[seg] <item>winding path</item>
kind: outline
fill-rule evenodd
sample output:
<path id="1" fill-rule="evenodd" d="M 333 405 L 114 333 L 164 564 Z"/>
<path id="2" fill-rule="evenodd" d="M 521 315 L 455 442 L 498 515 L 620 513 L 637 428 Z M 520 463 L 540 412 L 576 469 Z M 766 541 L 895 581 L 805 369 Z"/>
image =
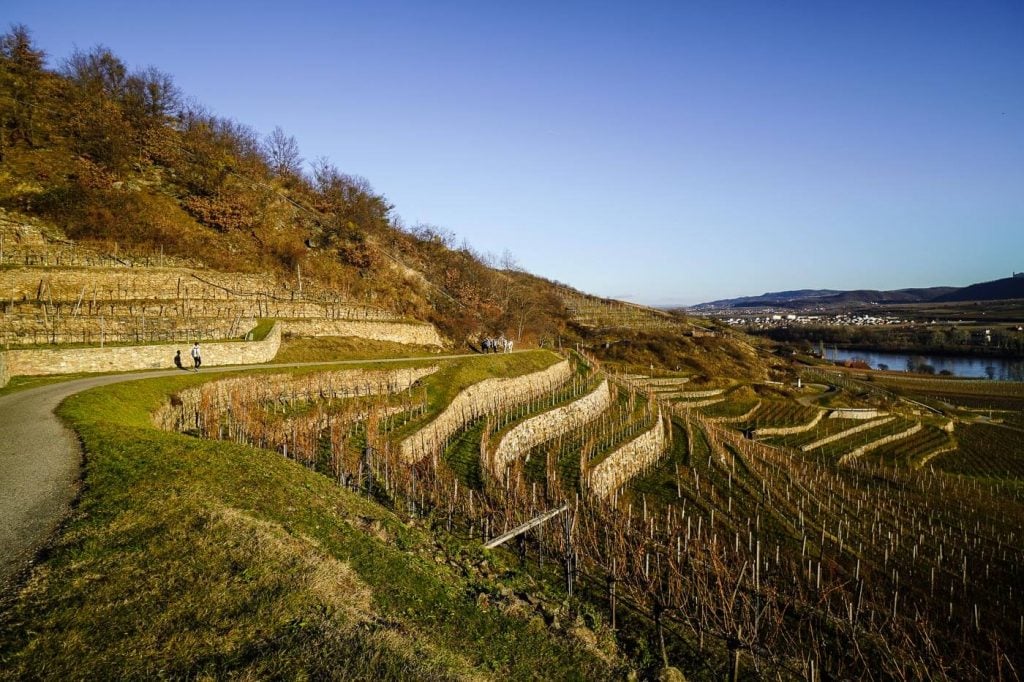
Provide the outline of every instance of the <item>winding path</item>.
<path id="1" fill-rule="evenodd" d="M 8 581 L 28 565 L 68 514 L 79 486 L 82 454 L 77 436 L 53 413 L 58 405 L 69 396 L 91 388 L 129 381 L 179 375 L 183 370 L 171 369 L 96 376 L 60 382 L 14 392 L 0 397 L 0 595 L 6 590 Z M 202 368 L 199 373 L 218 373 L 305 366 L 329 366 L 383 362 L 397 362 L 474 357 L 478 354 L 438 355 L 401 358 L 363 359 L 328 362 L 306 362 Z"/>

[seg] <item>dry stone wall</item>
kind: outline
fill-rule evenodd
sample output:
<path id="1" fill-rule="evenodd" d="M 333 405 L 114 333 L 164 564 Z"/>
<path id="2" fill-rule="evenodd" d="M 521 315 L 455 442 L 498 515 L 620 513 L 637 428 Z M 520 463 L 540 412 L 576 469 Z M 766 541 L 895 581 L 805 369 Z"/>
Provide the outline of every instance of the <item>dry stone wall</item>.
<path id="1" fill-rule="evenodd" d="M 633 478 L 655 465 L 667 449 L 667 441 L 660 411 L 658 417 L 650 430 L 611 453 L 591 469 L 589 476 L 589 485 L 592 493 L 603 498 L 609 498 L 623 485 Z"/>
<path id="2" fill-rule="evenodd" d="M 725 402 L 726 398 L 708 398 L 710 399 L 691 401 L 684 401 L 671 403 L 673 410 L 678 414 L 684 414 L 688 411 L 696 408 L 705 407 L 723 402 Z"/>
<path id="3" fill-rule="evenodd" d="M 302 336 L 348 336 L 394 342 L 413 345 L 444 346 L 444 341 L 433 325 L 413 322 L 342 321 L 332 320 L 296 320 L 290 319 L 284 321 L 285 332 Z"/>
<path id="4" fill-rule="evenodd" d="M 922 429 L 922 425 L 916 422 L 913 426 L 902 432 L 885 437 L 859 447 L 842 456 L 839 460 L 839 464 L 845 464 L 853 460 L 858 458 L 871 451 L 889 443 L 906 438 L 916 433 Z"/>
<path id="5" fill-rule="evenodd" d="M 508 466 L 515 460 L 537 445 L 548 441 L 562 434 L 585 425 L 600 416 L 611 405 L 611 395 L 606 378 L 594 391 L 569 404 L 548 411 L 526 420 L 512 428 L 503 436 L 498 445 L 484 463 L 496 478 L 503 480 Z"/>
<path id="6" fill-rule="evenodd" d="M 760 437 L 772 435 L 779 436 L 801 433 L 809 430 L 815 427 L 828 412 L 823 410 L 818 412 L 814 418 L 808 423 L 791 427 L 767 427 L 758 429 L 752 434 L 756 437 Z"/>
<path id="7" fill-rule="evenodd" d="M 866 422 L 862 424 L 814 441 L 801 447 L 801 450 L 805 452 L 842 439 L 860 432 L 874 428 L 893 421 L 895 417 L 886 417 L 875 420 Z"/>
<path id="8" fill-rule="evenodd" d="M 725 389 L 722 388 L 699 391 L 677 391 L 665 394 L 674 398 L 687 399 L 706 398 L 719 395 L 723 393 Z"/>
<path id="9" fill-rule="evenodd" d="M 222 411 L 234 406 L 258 404 L 308 402 L 325 399 L 394 394 L 410 388 L 421 379 L 437 371 L 437 366 L 381 370 L 367 370 L 359 369 L 321 372 L 299 375 L 285 374 L 263 375 L 256 377 L 234 377 L 206 383 L 200 386 L 182 391 L 153 415 L 156 426 L 166 430 L 181 431 L 195 426 L 202 409 Z"/>
<path id="10" fill-rule="evenodd" d="M 865 420 L 874 419 L 886 415 L 886 412 L 873 408 L 837 408 L 832 411 L 828 418 L 859 420 Z"/>
<path id="11" fill-rule="evenodd" d="M 169 369 L 174 367 L 173 361 L 176 350 L 181 350 L 183 362 L 190 366 L 189 345 L 153 345 L 91 348 L 9 350 L 2 353 L 7 376 L 65 374 L 69 373 L 110 372 L 150 369 Z M 211 343 L 201 346 L 204 366 L 259 364 L 269 362 L 277 354 L 281 340 L 281 325 L 276 323 L 263 341 Z"/>
<path id="12" fill-rule="evenodd" d="M 407 462 L 411 463 L 441 452 L 449 438 L 474 420 L 488 414 L 496 414 L 499 410 L 521 404 L 551 391 L 571 378 L 573 370 L 568 360 L 563 360 L 546 369 L 519 377 L 487 379 L 472 385 L 460 392 L 436 418 L 417 432 L 402 441 L 400 448 L 402 458 Z"/>

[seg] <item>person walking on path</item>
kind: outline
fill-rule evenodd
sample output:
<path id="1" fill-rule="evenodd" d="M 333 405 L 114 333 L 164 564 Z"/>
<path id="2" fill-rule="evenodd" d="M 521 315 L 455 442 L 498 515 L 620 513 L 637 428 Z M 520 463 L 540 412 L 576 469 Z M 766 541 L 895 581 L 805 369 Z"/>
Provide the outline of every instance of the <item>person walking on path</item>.
<path id="1" fill-rule="evenodd" d="M 184 369 L 180 349 L 176 353 L 174 360 L 174 365 L 179 369 Z"/>
<path id="2" fill-rule="evenodd" d="M 191 350 L 191 356 L 195 365 L 193 369 L 196 373 L 202 364 L 200 348 L 198 342 L 196 342 Z"/>

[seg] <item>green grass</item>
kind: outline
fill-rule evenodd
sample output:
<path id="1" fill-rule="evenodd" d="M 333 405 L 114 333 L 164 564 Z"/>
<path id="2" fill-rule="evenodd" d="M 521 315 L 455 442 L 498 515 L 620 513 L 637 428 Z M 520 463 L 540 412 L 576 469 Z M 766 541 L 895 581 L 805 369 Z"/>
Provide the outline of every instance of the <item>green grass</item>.
<path id="1" fill-rule="evenodd" d="M 725 401 L 698 408 L 705 415 L 712 418 L 732 418 L 739 417 L 748 413 L 759 401 L 755 398 L 743 398 L 737 399 L 727 398 Z"/>
<path id="2" fill-rule="evenodd" d="M 388 511 L 273 453 L 235 444 L 207 441 L 155 430 L 148 415 L 172 393 L 210 378 L 191 375 L 108 386 L 69 398 L 60 413 L 78 431 L 86 451 L 85 488 L 71 520 L 21 590 L 0 607 L 0 678 L 101 679 L 188 677 L 387 679 L 446 679 L 484 674 L 519 679 L 542 677 L 606 679 L 616 673 L 599 655 L 564 634 L 551 633 L 534 617 L 507 612 L 496 599 L 485 605 L 498 586 L 436 559 L 442 548 L 429 534 L 406 525 Z M 512 576 L 496 555 L 488 555 L 497 571 Z M 480 555 L 480 550 L 464 545 L 457 551 Z"/>
<path id="3" fill-rule="evenodd" d="M 437 416 L 448 406 L 459 392 L 476 383 L 491 378 L 505 378 L 524 375 L 542 370 L 561 360 L 556 354 L 545 350 L 539 350 L 520 353 L 481 355 L 453 360 L 444 364 L 439 371 L 421 381 L 426 393 L 427 408 L 423 416 L 405 425 L 395 433 L 397 438 L 408 436 Z"/>
<path id="4" fill-rule="evenodd" d="M 484 426 L 483 420 L 478 420 L 475 424 L 456 436 L 445 452 L 443 459 L 447 465 L 464 485 L 478 491 L 483 490 L 483 477 L 480 460 L 480 442 Z"/>
<path id="5" fill-rule="evenodd" d="M 276 321 L 273 319 L 260 319 L 249 333 L 254 341 L 261 341 L 265 339 L 272 329 Z"/>
<path id="6" fill-rule="evenodd" d="M 439 353 L 440 349 L 435 346 L 423 346 L 402 344 L 394 342 L 364 339 L 355 337 L 292 337 L 286 334 L 274 362 L 287 362 L 324 361 L 353 359 L 412 357 L 425 356 Z"/>
<path id="7" fill-rule="evenodd" d="M 90 376 L 93 376 L 89 374 L 79 373 L 77 374 L 53 375 L 21 376 L 11 377 L 8 383 L 4 386 L 0 388 L 0 396 L 6 395 L 28 389 Z"/>

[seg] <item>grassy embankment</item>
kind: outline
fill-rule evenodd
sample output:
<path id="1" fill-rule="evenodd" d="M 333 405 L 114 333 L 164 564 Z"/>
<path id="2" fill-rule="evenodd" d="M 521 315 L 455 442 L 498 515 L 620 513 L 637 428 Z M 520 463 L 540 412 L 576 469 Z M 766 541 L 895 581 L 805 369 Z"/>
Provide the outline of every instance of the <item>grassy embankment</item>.
<path id="1" fill-rule="evenodd" d="M 371 359 L 413 357 L 435 355 L 443 351 L 435 346 L 424 346 L 350 337 L 293 337 L 285 333 L 279 352 L 273 361 L 278 362 L 322 361 L 357 359 Z"/>
<path id="2" fill-rule="evenodd" d="M 115 385 L 73 396 L 60 411 L 80 435 L 87 454 L 83 492 L 70 521 L 22 589 L 0 608 L 0 677 L 88 678 L 241 676 L 261 678 L 303 676 L 347 679 L 444 678 L 494 674 L 514 678 L 607 678 L 614 671 L 594 645 L 551 633 L 540 618 L 505 609 L 499 589 L 539 589 L 529 579 L 501 565 L 501 558 L 468 546 L 447 547 L 388 511 L 279 456 L 255 448 L 161 432 L 151 426 L 149 414 L 172 393 L 211 378 L 193 375 Z M 452 550 L 469 564 L 490 563 L 487 580 L 444 559 Z M 486 372 L 475 362 L 444 370 L 461 378 Z M 523 353 L 522 365 L 544 363 Z"/>

